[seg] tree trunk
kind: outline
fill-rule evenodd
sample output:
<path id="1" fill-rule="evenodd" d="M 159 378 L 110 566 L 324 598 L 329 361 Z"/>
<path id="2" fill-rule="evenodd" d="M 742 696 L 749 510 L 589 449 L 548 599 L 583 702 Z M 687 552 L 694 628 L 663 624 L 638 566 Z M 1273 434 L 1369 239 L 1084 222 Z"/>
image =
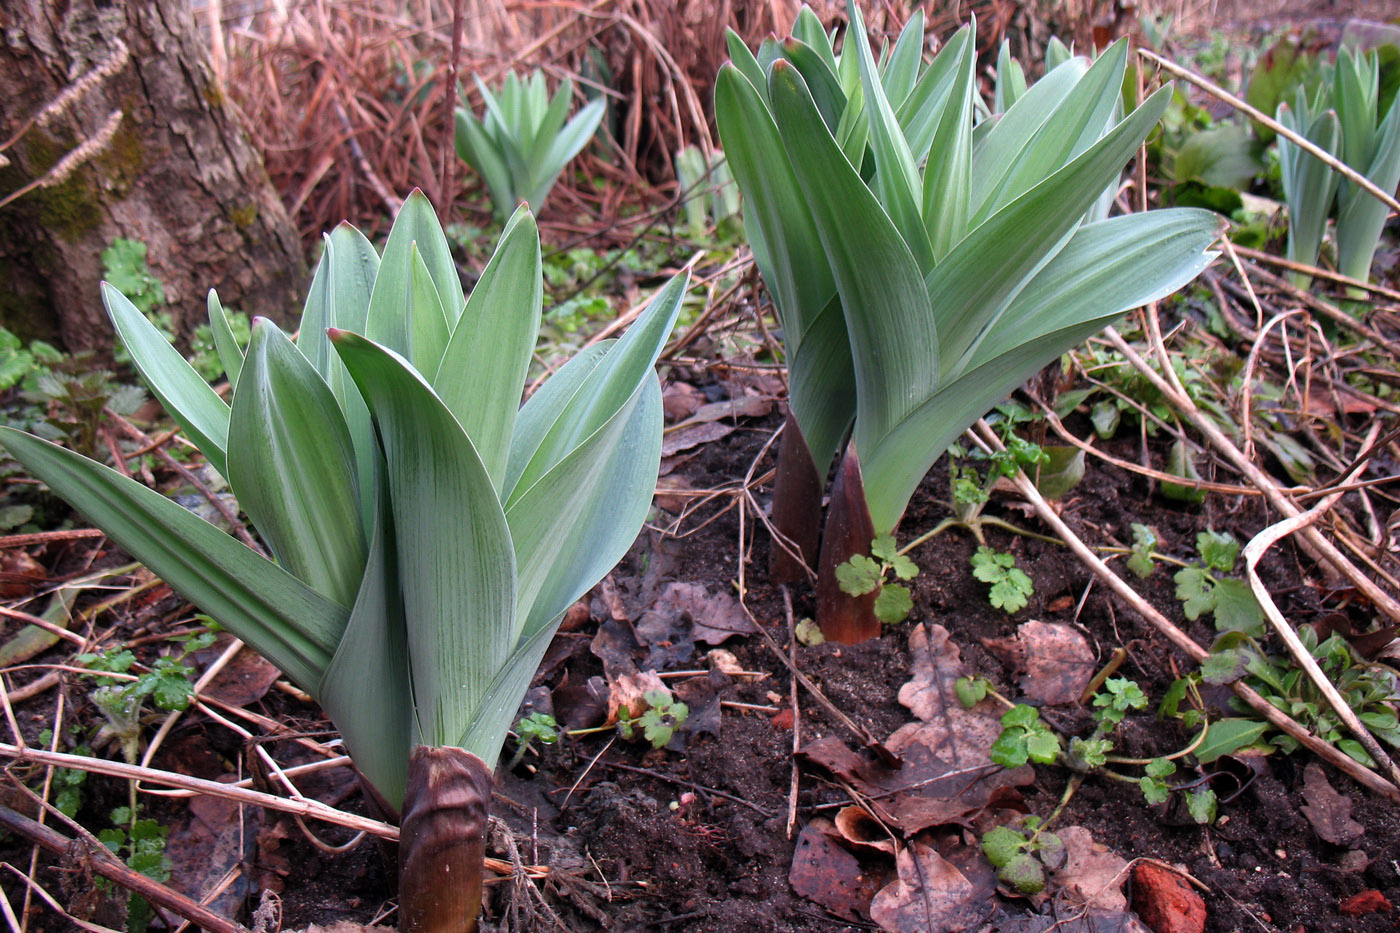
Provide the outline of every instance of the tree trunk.
<path id="1" fill-rule="evenodd" d="M 160 280 L 176 327 L 186 335 L 202 319 L 206 291 L 215 287 L 226 305 L 284 320 L 304 282 L 305 266 L 298 236 L 234 110 L 212 74 L 186 0 L 4 0 L 0 14 L 0 202 L 40 180 L 45 180 L 0 209 L 0 324 L 24 336 L 57 340 L 70 349 L 110 349 L 113 338 L 97 292 L 102 273 L 101 252 L 119 237 L 146 243 L 151 273 Z"/>

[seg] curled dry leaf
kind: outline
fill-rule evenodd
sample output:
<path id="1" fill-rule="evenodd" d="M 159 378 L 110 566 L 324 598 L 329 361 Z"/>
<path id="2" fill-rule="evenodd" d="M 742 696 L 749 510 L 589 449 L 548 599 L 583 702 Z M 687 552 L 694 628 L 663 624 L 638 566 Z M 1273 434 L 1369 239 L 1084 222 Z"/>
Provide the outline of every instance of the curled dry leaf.
<path id="1" fill-rule="evenodd" d="M 1010 638 L 985 640 L 985 646 L 1022 673 L 1019 685 L 1023 695 L 1047 705 L 1059 705 L 1077 702 L 1095 672 L 1096 660 L 1085 636 L 1071 625 L 1031 620 L 1019 626 L 1017 634 Z"/>
<path id="2" fill-rule="evenodd" d="M 835 820 L 835 826 L 845 841 L 858 848 L 870 848 L 893 856 L 896 852 L 896 842 L 882 825 L 866 811 L 856 806 L 848 806 L 839 811 Z"/>
<path id="3" fill-rule="evenodd" d="M 897 860 L 898 880 L 882 889 L 871 902 L 871 918 L 884 930 L 894 933 L 955 933 L 959 931 L 977 929 L 989 918 L 995 908 L 995 885 L 987 880 L 988 876 L 976 874 L 971 878 L 930 846 L 915 841 L 898 853 Z"/>
<path id="4" fill-rule="evenodd" d="M 839 835 L 829 820 L 819 817 L 812 820 L 800 833 L 789 875 L 790 884 L 795 892 L 848 921 L 857 921 L 867 914 L 871 900 L 888 879 L 889 871 L 864 862 L 833 839 Z"/>
<path id="5" fill-rule="evenodd" d="M 1364 835 L 1364 826 L 1351 818 L 1352 800 L 1334 789 L 1327 780 L 1325 773 L 1319 763 L 1313 762 L 1305 766 L 1303 796 L 1306 801 L 1301 810 L 1319 836 L 1327 842 L 1341 846 L 1351 846 Z"/>
<path id="6" fill-rule="evenodd" d="M 1055 831 L 1064 844 L 1067 858 L 1064 866 L 1052 873 L 1053 880 L 1073 898 L 1076 903 L 1109 911 L 1123 911 L 1127 903 L 1122 889 L 1128 873 L 1128 862 L 1107 847 L 1095 841 L 1088 829 L 1076 825 Z"/>
<path id="7" fill-rule="evenodd" d="M 609 685 L 607 724 L 612 724 L 618 721 L 621 715 L 625 713 L 628 718 L 637 718 L 652 706 L 645 698 L 646 694 L 659 691 L 670 697 L 672 693 L 654 670 L 623 675 L 612 681 Z"/>

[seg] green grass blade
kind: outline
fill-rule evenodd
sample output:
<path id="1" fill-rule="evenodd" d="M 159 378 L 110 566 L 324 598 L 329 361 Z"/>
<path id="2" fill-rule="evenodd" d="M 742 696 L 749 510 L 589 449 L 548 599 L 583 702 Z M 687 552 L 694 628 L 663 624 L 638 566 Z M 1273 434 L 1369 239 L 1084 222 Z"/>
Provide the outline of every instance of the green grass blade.
<path id="1" fill-rule="evenodd" d="M 347 608 L 353 605 L 363 576 L 366 554 L 354 450 L 342 413 L 326 383 L 288 338 L 270 321 L 260 318 L 255 322 L 244 377 L 234 395 L 229 428 L 229 479 L 243 508 L 283 567 L 324 596 Z"/>
<path id="2" fill-rule="evenodd" d="M 236 387 L 244 359 L 244 353 L 234 334 L 227 314 L 214 289 L 210 289 L 207 298 L 207 306 L 211 332 L 217 353 L 230 386 Z"/>
<path id="3" fill-rule="evenodd" d="M 331 338 L 372 412 L 382 444 L 395 525 L 396 548 L 419 733 L 415 742 L 443 746 L 465 732 L 473 709 L 519 637 L 515 611 L 515 566 L 512 540 L 488 473 L 468 438 L 447 409 L 406 360 L 362 337 L 337 330 Z"/>
<path id="4" fill-rule="evenodd" d="M 50 443 L 9 428 L 0 428 L 0 442 L 30 472 L 182 595 L 257 650 L 303 688 L 314 693 L 347 621 L 348 612 L 211 524 L 154 491 L 106 467 Z"/>
<path id="5" fill-rule="evenodd" d="M 169 342 L 121 292 L 104 282 L 101 287 L 102 299 L 119 337 L 146 385 L 219 473 L 227 476 L 226 455 L 229 407 Z"/>
<path id="6" fill-rule="evenodd" d="M 949 95 L 955 84 L 962 81 L 961 73 L 973 33 L 972 26 L 964 26 L 945 44 L 898 109 L 898 117 L 915 162 L 922 162 L 929 154 L 934 134 L 941 118 Z"/>
<path id="7" fill-rule="evenodd" d="M 502 491 L 516 414 L 540 324 L 542 301 L 541 257 L 537 225 L 529 211 L 521 207 L 507 224 L 495 251 L 474 288 L 433 379 L 434 390 L 457 419 L 477 449 L 499 495 Z"/>

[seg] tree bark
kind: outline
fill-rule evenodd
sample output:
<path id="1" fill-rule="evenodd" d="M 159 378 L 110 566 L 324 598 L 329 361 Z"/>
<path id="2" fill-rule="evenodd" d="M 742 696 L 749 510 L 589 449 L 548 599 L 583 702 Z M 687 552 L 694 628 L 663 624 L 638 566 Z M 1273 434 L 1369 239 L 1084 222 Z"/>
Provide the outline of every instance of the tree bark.
<path id="1" fill-rule="evenodd" d="M 113 338 L 98 296 L 102 250 L 119 237 L 145 242 L 151 274 L 160 279 L 176 326 L 186 336 L 203 318 L 204 296 L 212 286 L 228 306 L 285 320 L 305 279 L 304 259 L 296 231 L 238 117 L 213 75 L 186 0 L 5 0 L 0 10 L 0 200 L 46 176 L 51 183 L 36 187 L 0 208 L 0 277 L 7 285 L 0 297 L 0 324 L 24 336 L 57 340 L 70 349 L 110 349 Z"/>

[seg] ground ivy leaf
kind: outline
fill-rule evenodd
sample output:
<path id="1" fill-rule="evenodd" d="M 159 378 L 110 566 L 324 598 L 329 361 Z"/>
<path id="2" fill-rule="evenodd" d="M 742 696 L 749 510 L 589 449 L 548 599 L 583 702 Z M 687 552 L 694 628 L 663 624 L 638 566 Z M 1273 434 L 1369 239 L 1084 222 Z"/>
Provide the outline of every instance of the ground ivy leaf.
<path id="1" fill-rule="evenodd" d="M 891 568 L 897 577 L 902 580 L 911 580 L 917 576 L 919 569 L 913 561 L 906 556 L 902 555 L 896 555 L 889 563 Z"/>
<path id="2" fill-rule="evenodd" d="M 1170 788 L 1160 778 L 1149 776 L 1143 776 L 1139 781 L 1139 786 L 1147 803 L 1151 805 L 1157 805 L 1166 801 L 1170 795 Z"/>
<path id="3" fill-rule="evenodd" d="M 967 708 L 971 708 L 987 696 L 987 683 L 980 678 L 961 677 L 955 681 L 954 690 L 960 702 Z"/>
<path id="4" fill-rule="evenodd" d="M 885 534 L 876 537 L 871 543 L 871 553 L 873 557 L 888 563 L 893 564 L 899 556 L 896 540 L 892 534 Z"/>
<path id="5" fill-rule="evenodd" d="M 1177 585 L 1175 592 L 1176 598 L 1182 601 L 1183 612 L 1187 619 L 1195 621 L 1204 613 L 1210 612 L 1215 608 L 1214 581 L 1204 570 L 1194 567 L 1187 567 L 1177 572 L 1173 579 Z"/>
<path id="6" fill-rule="evenodd" d="M 1021 852 L 1027 840 L 1022 834 L 1005 826 L 996 826 L 982 836 L 981 845 L 983 852 L 994 867 L 1000 868 Z"/>
<path id="7" fill-rule="evenodd" d="M 877 618 L 885 624 L 897 624 L 907 618 L 913 607 L 912 595 L 906 587 L 894 583 L 883 586 L 874 603 L 874 611 Z"/>
<path id="8" fill-rule="evenodd" d="M 1148 775 L 1158 778 L 1164 778 L 1173 774 L 1176 770 L 1176 765 L 1170 760 L 1164 757 L 1160 757 L 1151 760 L 1146 766 L 1145 770 Z"/>
<path id="9" fill-rule="evenodd" d="M 1028 603 L 1026 592 L 1026 587 L 1010 579 L 1004 579 L 994 582 L 990 590 L 989 601 L 993 607 L 1012 613 L 1024 608 Z M 1027 585 L 1030 578 L 1026 578 Z"/>
<path id="10" fill-rule="evenodd" d="M 1264 633 L 1264 616 L 1251 589 L 1243 580 L 1225 579 L 1217 582 L 1214 588 L 1214 612 L 1216 628 L 1221 631 L 1239 631 L 1254 637 L 1261 637 Z"/>
<path id="11" fill-rule="evenodd" d="M 1022 729 L 1005 729 L 993 743 L 989 751 L 989 757 L 995 763 L 1007 768 L 1014 768 L 1026 764 L 1028 755 L 1024 738 L 1026 734 Z"/>
<path id="12" fill-rule="evenodd" d="M 1206 683 L 1217 686 L 1231 683 L 1240 679 L 1248 671 L 1250 658 L 1248 653 L 1240 649 L 1229 649 L 1213 653 L 1201 663 L 1201 677 Z"/>
<path id="13" fill-rule="evenodd" d="M 869 556 L 857 554 L 852 556 L 849 561 L 838 565 L 835 570 L 838 583 L 843 592 L 855 596 L 865 595 L 873 591 L 880 583 L 882 575 L 881 565 Z"/>
<path id="14" fill-rule="evenodd" d="M 1197 537 L 1197 548 L 1203 563 L 1208 567 L 1227 573 L 1232 570 L 1239 554 L 1240 547 L 1238 543 L 1231 535 L 1208 530 L 1199 533 Z"/>
<path id="15" fill-rule="evenodd" d="M 1060 748 L 1059 738 L 1053 733 L 1043 730 L 1028 733 L 1026 739 L 1027 752 L 1030 759 L 1041 764 L 1053 764 L 1057 758 Z"/>
<path id="16" fill-rule="evenodd" d="M 1018 892 L 1026 895 L 1038 893 L 1044 889 L 1045 885 L 1044 871 L 1039 861 L 1033 855 L 1022 853 L 1015 856 L 998 871 L 998 878 Z"/>
<path id="17" fill-rule="evenodd" d="M 1207 825 L 1213 823 L 1216 817 L 1217 809 L 1217 798 L 1215 792 L 1207 787 L 1188 794 L 1187 799 L 1188 809 L 1194 819 L 1198 824 Z"/>

